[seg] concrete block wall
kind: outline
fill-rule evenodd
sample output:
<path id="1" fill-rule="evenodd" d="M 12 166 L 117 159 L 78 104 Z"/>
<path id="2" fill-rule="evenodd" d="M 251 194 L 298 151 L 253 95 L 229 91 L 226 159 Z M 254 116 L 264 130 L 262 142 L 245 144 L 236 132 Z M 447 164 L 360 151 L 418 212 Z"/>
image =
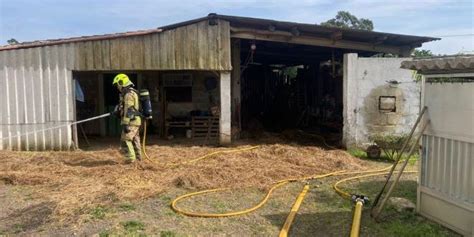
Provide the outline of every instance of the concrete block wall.
<path id="1" fill-rule="evenodd" d="M 186 103 L 178 102 L 180 103 L 168 103 L 168 111 L 169 115 L 176 116 L 185 116 L 189 115 L 189 111 L 198 110 L 208 111 L 211 106 L 213 106 L 210 102 L 209 98 L 210 94 L 214 100 L 214 106 L 218 106 L 220 102 L 219 89 L 219 78 L 215 74 L 208 72 L 191 72 L 193 78 L 192 95 L 192 102 Z M 217 82 L 217 88 L 209 92 L 205 89 L 205 82 L 207 77 L 214 77 Z"/>
<path id="2" fill-rule="evenodd" d="M 417 117 L 420 109 L 420 94 L 421 86 L 420 82 L 415 82 L 412 71 L 399 68 L 402 61 L 410 60 L 410 58 L 361 58 L 356 54 L 346 54 L 344 57 L 344 91 L 343 89 L 344 97 L 344 123 L 343 142 L 348 147 L 356 146 L 361 147 L 370 142 L 370 137 L 374 135 L 401 135 L 409 132 Z M 395 112 L 379 110 L 379 101 L 381 96 L 388 96 L 395 97 Z M 395 80 L 396 84 L 388 83 Z"/>

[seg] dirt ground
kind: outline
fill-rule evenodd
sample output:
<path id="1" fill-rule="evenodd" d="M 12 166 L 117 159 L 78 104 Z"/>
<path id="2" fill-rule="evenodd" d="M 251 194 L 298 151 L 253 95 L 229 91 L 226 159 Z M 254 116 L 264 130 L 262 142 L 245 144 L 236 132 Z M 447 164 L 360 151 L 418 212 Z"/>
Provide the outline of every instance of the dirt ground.
<path id="1" fill-rule="evenodd" d="M 314 139 L 298 139 L 298 143 L 287 137 L 272 137 L 255 141 L 240 141 L 230 147 L 198 146 L 188 142 L 159 142 L 149 145 L 147 150 L 152 161 L 145 160 L 135 165 L 125 164 L 115 145 L 89 151 L 59 152 L 0 152 L 0 234 L 15 235 L 50 235 L 56 236 L 73 235 L 88 236 L 127 235 L 196 236 L 219 235 L 260 236 L 277 235 L 302 184 L 295 182 L 276 190 L 265 207 L 250 214 L 237 217 L 212 219 L 187 217 L 175 213 L 168 207 L 171 200 L 182 194 L 205 189 L 227 187 L 235 188 L 227 192 L 201 196 L 181 203 L 180 207 L 196 211 L 222 212 L 249 207 L 259 201 L 273 182 L 288 178 L 295 178 L 327 173 L 338 170 L 365 170 L 388 165 L 356 158 L 342 150 L 323 149 Z M 350 210 L 351 204 L 335 195 L 330 188 L 330 180 L 311 180 L 312 190 L 309 195 L 309 208 L 303 205 L 299 223 L 292 230 L 295 236 L 313 236 L 316 230 L 321 236 L 339 236 L 347 232 L 351 217 Z M 183 163 L 213 152 L 249 148 L 257 145 L 255 149 L 232 153 L 222 153 L 191 163 Z M 315 198 L 328 201 L 324 209 Z M 343 224 L 344 228 L 327 228 L 333 225 Z M 341 224 L 338 212 L 344 217 Z M 322 192 L 318 192 L 318 187 L 324 187 Z M 331 209 L 332 205 L 336 205 L 336 209 Z M 319 211 L 315 214 L 313 208 Z M 443 228 L 440 233 L 445 233 Z"/>

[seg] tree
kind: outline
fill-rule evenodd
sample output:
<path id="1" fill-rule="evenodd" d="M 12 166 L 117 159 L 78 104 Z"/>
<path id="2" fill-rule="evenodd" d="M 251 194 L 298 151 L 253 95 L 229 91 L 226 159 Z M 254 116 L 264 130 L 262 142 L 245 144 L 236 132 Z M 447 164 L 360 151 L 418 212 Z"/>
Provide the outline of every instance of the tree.
<path id="1" fill-rule="evenodd" d="M 15 40 L 17 39 L 12 38 L 9 40 L 7 40 L 7 42 L 10 46 L 11 45 L 19 44 L 19 41 Z"/>
<path id="2" fill-rule="evenodd" d="M 342 28 L 356 29 L 363 30 L 372 31 L 374 28 L 373 22 L 371 20 L 362 18 L 358 18 L 347 11 L 339 11 L 335 17 L 325 22 L 320 23 L 320 25 L 325 26 L 337 27 Z"/>
<path id="3" fill-rule="evenodd" d="M 433 56 L 433 53 L 429 50 L 419 49 L 415 49 L 412 54 L 413 57 L 428 57 Z"/>

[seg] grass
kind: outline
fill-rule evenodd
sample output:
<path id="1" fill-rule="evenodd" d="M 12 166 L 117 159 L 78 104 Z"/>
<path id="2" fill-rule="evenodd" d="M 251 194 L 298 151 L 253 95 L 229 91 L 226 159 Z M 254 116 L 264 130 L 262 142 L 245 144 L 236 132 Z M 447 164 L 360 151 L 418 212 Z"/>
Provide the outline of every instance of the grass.
<path id="1" fill-rule="evenodd" d="M 350 154 L 355 157 L 362 159 L 374 160 L 367 157 L 367 154 L 365 150 L 358 148 L 351 148 L 347 150 L 349 154 Z M 393 162 L 394 160 L 389 157 L 385 152 L 382 152 L 380 158 L 375 160 L 386 161 L 388 161 Z M 413 154 L 415 155 L 410 156 L 409 164 L 412 165 L 414 165 L 419 158 L 419 155 L 417 154 Z M 402 160 L 406 159 L 406 154 L 404 154 L 402 158 Z M 397 157 L 397 153 L 396 155 L 393 157 Z"/>
<path id="2" fill-rule="evenodd" d="M 120 210 L 125 212 L 132 211 L 136 210 L 136 208 L 133 204 L 127 203 L 122 203 L 124 204 L 120 204 L 119 207 Z"/>
<path id="3" fill-rule="evenodd" d="M 121 223 L 127 233 L 131 234 L 146 230 L 145 229 L 145 225 L 143 222 L 136 220 L 128 220 L 130 221 L 123 222 Z"/>
<path id="4" fill-rule="evenodd" d="M 109 231 L 107 230 L 103 230 L 105 231 L 101 231 L 99 234 L 99 237 L 109 237 L 111 235 Z"/>
<path id="5" fill-rule="evenodd" d="M 81 209 L 81 213 L 86 215 L 88 222 L 83 224 L 78 232 L 92 229 L 103 230 L 97 235 L 101 237 L 112 236 L 142 236 L 146 234 L 164 236 L 277 236 L 297 196 L 301 191 L 303 184 L 298 182 L 294 182 L 275 190 L 267 203 L 261 208 L 249 214 L 228 218 L 194 218 L 175 213 L 169 206 L 171 200 L 182 194 L 193 190 L 174 187 L 158 192 L 147 198 L 136 200 L 124 199 L 109 207 L 108 204 Z M 332 184 L 342 177 L 335 177 L 309 181 L 311 188 L 301 206 L 290 231 L 289 236 L 347 236 L 351 226 L 353 205 L 351 201 L 343 199 L 334 192 Z M 413 213 L 400 213 L 389 207 L 382 212 L 385 221 L 378 223 L 369 216 L 368 206 L 363 213 L 361 236 L 459 236 L 451 231 Z M 182 201 L 178 206 L 187 210 L 218 213 L 231 210 L 236 211 L 251 207 L 260 201 L 264 196 L 267 190 L 256 188 L 245 188 L 226 192 L 193 197 Z M 364 194 L 373 199 L 383 184 L 385 178 L 383 176 L 352 181 L 342 184 L 341 188 L 352 193 Z M 402 175 L 402 180 L 395 190 L 394 196 L 407 198 L 413 202 L 416 202 L 416 175 Z M 363 150 L 353 150 L 348 151 L 354 155 L 366 159 L 367 166 L 378 168 L 386 166 L 387 162 L 368 160 Z M 15 228 L 23 230 L 22 226 L 13 226 L 17 221 L 3 226 L 0 221 L 0 228 L 7 235 L 13 235 Z M 64 229 L 59 232 L 49 231 L 49 235 L 62 235 Z M 49 228 L 48 224 L 43 224 L 40 228 Z M 25 231 L 30 232 L 29 226 L 25 226 Z M 66 226 L 65 230 L 70 231 L 70 226 Z M 115 200 L 113 195 L 107 200 Z M 38 228 L 30 231 L 34 234 Z"/>
<path id="6" fill-rule="evenodd" d="M 23 231 L 25 227 L 24 225 L 20 224 L 15 224 L 13 227 L 13 231 L 16 235 L 17 234 Z"/>
<path id="7" fill-rule="evenodd" d="M 108 210 L 107 208 L 101 206 L 97 206 L 99 207 L 96 207 L 90 211 L 90 215 L 91 215 L 93 219 L 104 219 Z"/>
<path id="8" fill-rule="evenodd" d="M 404 212 L 400 213 L 396 212 L 393 208 L 387 208 L 385 215 L 390 215 L 390 219 L 381 223 L 369 223 L 371 228 L 383 232 L 385 236 L 403 236 L 410 237 L 433 236 L 451 236 L 454 234 L 452 232 L 437 224 L 426 220 L 426 219 L 414 213 L 410 212 Z"/>
<path id="9" fill-rule="evenodd" d="M 175 232 L 171 231 L 167 231 L 169 230 L 165 231 L 161 231 L 160 233 L 160 237 L 173 237 L 177 236 Z"/>

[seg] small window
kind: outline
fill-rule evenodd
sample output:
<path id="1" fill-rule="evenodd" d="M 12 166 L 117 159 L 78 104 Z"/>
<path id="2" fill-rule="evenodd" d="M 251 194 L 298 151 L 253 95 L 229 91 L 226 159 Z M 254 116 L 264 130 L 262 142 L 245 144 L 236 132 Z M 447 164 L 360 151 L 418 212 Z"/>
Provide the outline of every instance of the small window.
<path id="1" fill-rule="evenodd" d="M 165 88 L 166 94 L 166 101 L 169 102 L 176 102 L 185 103 L 192 102 L 192 87 L 167 87 Z"/>
<path id="2" fill-rule="evenodd" d="M 379 99 L 379 110 L 382 112 L 396 112 L 396 97 L 394 96 L 380 96 Z"/>

